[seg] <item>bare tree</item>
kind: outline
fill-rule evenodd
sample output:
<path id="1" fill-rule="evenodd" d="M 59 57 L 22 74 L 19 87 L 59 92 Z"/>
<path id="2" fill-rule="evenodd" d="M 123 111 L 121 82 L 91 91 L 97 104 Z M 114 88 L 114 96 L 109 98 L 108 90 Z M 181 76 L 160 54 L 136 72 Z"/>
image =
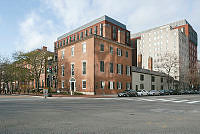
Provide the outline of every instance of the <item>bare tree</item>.
<path id="1" fill-rule="evenodd" d="M 161 54 L 161 55 L 158 62 L 156 62 L 155 67 L 155 69 L 161 72 L 166 73 L 168 77 L 167 78 L 168 90 L 169 88 L 170 80 L 170 76 L 174 76 L 174 74 L 176 74 L 178 70 L 179 62 L 179 60 L 176 54 L 175 53 L 167 52 L 163 54 Z"/>

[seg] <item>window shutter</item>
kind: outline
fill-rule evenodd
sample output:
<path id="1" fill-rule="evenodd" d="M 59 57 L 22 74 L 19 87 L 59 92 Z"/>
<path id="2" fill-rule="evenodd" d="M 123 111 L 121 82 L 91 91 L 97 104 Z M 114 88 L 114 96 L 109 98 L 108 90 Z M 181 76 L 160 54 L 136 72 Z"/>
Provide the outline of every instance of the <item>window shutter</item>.
<path id="1" fill-rule="evenodd" d="M 121 65 L 121 74 L 123 74 L 123 65 Z"/>
<path id="2" fill-rule="evenodd" d="M 110 80 L 108 83 L 108 89 L 110 89 Z"/>
<path id="3" fill-rule="evenodd" d="M 119 89 L 119 82 L 117 82 L 117 89 Z"/>
<path id="4" fill-rule="evenodd" d="M 115 82 L 113 82 L 113 89 L 115 89 Z"/>
<path id="5" fill-rule="evenodd" d="M 118 51 L 119 51 L 117 47 L 117 56 L 118 54 L 119 56 L 119 52 Z"/>
<path id="6" fill-rule="evenodd" d="M 121 57 L 123 55 L 122 52 L 122 48 L 121 51 Z"/>

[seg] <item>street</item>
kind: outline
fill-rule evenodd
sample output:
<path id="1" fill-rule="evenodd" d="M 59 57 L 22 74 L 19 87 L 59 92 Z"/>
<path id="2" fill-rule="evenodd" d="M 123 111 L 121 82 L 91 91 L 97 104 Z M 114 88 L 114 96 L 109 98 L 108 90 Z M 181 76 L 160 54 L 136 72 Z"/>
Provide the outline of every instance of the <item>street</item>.
<path id="1" fill-rule="evenodd" d="M 91 98 L 77 97 L 49 98 L 45 99 L 41 97 L 25 96 L 0 96 L 0 134 L 24 134 L 22 133 L 31 134 L 48 134 L 46 133 L 55 134 L 100 134 L 98 133 L 107 134 L 179 134 L 200 134 L 200 95 L 173 95 L 171 96 L 159 96 L 137 97 L 117 98 L 119 97 L 105 98 Z"/>

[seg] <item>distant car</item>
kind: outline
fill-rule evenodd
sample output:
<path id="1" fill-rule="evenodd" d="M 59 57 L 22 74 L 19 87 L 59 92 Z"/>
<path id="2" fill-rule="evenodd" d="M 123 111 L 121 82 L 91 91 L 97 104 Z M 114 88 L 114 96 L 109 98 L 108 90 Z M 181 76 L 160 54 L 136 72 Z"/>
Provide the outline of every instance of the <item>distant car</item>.
<path id="1" fill-rule="evenodd" d="M 169 90 L 160 90 L 159 89 L 160 95 L 169 95 L 170 94 Z"/>
<path id="2" fill-rule="evenodd" d="M 137 94 L 136 90 L 130 89 L 128 90 L 126 90 L 120 93 L 118 93 L 118 97 L 130 97 L 137 96 Z"/>
<path id="3" fill-rule="evenodd" d="M 148 90 L 147 92 L 144 88 L 143 90 L 138 90 L 137 93 L 138 96 L 147 96 L 148 94 Z"/>
<path id="4" fill-rule="evenodd" d="M 160 92 L 156 90 L 150 90 L 148 94 L 149 95 L 153 96 L 156 95 L 160 95 Z"/>

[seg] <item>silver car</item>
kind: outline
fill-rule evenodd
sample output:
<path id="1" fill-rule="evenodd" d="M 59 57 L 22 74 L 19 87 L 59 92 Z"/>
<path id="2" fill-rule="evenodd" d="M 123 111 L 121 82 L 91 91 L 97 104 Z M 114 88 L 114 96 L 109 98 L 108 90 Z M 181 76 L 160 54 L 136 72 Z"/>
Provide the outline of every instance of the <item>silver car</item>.
<path id="1" fill-rule="evenodd" d="M 150 90 L 148 94 L 152 96 L 156 95 L 160 95 L 160 92 L 156 90 Z"/>

